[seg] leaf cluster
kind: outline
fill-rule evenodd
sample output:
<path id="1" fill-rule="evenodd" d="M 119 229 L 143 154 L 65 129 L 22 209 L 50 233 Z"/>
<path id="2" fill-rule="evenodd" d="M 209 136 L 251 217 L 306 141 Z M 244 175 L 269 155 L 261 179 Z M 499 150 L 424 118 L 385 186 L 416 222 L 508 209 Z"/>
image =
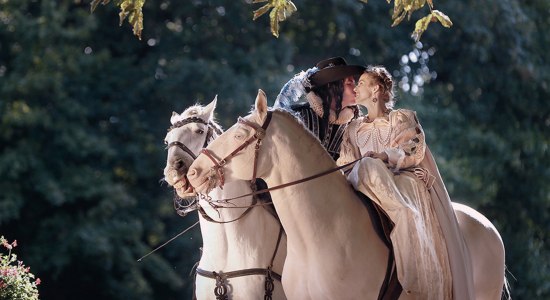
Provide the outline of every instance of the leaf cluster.
<path id="1" fill-rule="evenodd" d="M 128 23 L 132 26 L 134 35 L 136 35 L 141 41 L 141 36 L 143 28 L 143 5 L 145 4 L 145 0 L 116 0 L 115 3 L 120 9 L 119 18 L 119 26 L 123 26 L 122 25 L 125 19 L 128 19 Z M 111 1 L 109 0 L 92 0 L 91 4 L 91 12 L 93 13 L 99 4 L 106 5 Z"/>
<path id="2" fill-rule="evenodd" d="M 25 266 L 21 260 L 17 260 L 17 255 L 11 252 L 17 245 L 17 241 L 10 243 L 2 236 L 0 236 L 0 248 L 4 248 L 8 251 L 7 255 L 0 253 L 0 300 L 38 300 L 39 298 L 38 286 L 41 282 L 40 278 L 35 279 L 35 275 L 30 272 L 30 267 Z"/>

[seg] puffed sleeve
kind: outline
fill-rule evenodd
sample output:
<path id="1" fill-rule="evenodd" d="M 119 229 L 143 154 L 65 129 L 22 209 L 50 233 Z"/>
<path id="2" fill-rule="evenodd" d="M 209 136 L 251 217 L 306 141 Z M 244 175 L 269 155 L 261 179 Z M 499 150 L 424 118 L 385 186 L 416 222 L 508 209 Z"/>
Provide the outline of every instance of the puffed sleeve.
<path id="1" fill-rule="evenodd" d="M 410 110 L 401 109 L 394 112 L 391 117 L 392 135 L 389 149 L 384 150 L 388 156 L 389 165 L 395 170 L 405 169 L 411 167 L 417 166 L 424 158 L 426 144 L 424 132 L 418 120 L 415 112 Z"/>
<path id="2" fill-rule="evenodd" d="M 355 133 L 360 123 L 359 118 L 349 123 L 345 130 L 340 147 L 340 155 L 336 163 L 339 166 L 344 165 L 353 161 L 361 157 L 361 155 L 355 137 Z"/>

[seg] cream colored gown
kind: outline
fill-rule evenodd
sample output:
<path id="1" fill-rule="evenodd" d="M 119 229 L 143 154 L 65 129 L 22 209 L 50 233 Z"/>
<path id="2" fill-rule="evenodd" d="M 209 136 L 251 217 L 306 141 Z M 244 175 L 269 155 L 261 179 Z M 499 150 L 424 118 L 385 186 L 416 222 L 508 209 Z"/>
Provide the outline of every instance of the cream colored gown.
<path id="1" fill-rule="evenodd" d="M 369 123 L 362 117 L 350 123 L 344 135 L 338 164 L 342 165 L 363 156 L 367 151 L 384 152 L 389 156 L 387 165 L 381 159 L 365 158 L 356 164 L 348 175 L 348 179 L 353 186 L 377 203 L 388 215 L 395 225 L 390 235 L 395 254 L 398 278 L 404 291 L 416 299 L 474 299 L 473 281 L 469 256 L 448 196 L 432 156 L 426 146 L 424 133 L 413 111 L 402 109 L 390 111 L 388 120 L 380 118 Z"/>

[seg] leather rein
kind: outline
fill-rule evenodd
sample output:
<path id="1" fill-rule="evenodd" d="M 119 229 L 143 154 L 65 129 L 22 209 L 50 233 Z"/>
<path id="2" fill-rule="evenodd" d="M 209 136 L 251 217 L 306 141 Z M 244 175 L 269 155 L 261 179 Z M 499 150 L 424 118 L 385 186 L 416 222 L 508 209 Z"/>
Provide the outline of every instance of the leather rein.
<path id="1" fill-rule="evenodd" d="M 248 126 L 255 130 L 255 134 L 248 139 L 224 158 L 218 161 L 210 151 L 206 147 L 200 152 L 207 156 L 212 161 L 214 165 L 211 169 L 209 179 L 210 179 L 215 175 L 217 175 L 220 181 L 220 187 L 223 188 L 225 181 L 223 168 L 235 155 L 255 141 L 256 141 L 253 166 L 253 170 L 251 184 L 255 183 L 256 175 L 257 158 L 262 141 L 265 136 L 267 128 L 269 125 L 272 118 L 272 111 L 268 111 L 263 124 L 261 127 L 259 125 L 239 117 L 238 122 Z"/>
<path id="2" fill-rule="evenodd" d="M 257 124 L 241 118 L 238 119 L 238 123 L 246 125 L 255 130 L 255 134 L 244 142 L 224 158 L 218 161 L 212 153 L 206 148 L 205 148 L 200 152 L 207 156 L 212 162 L 214 166 L 210 168 L 210 173 L 207 179 L 211 180 L 217 175 L 220 181 L 220 187 L 223 187 L 225 181 L 224 176 L 224 168 L 227 163 L 242 150 L 251 144 L 256 141 L 253 167 L 251 183 L 254 183 L 256 179 L 256 174 L 258 155 L 262 140 L 266 136 L 266 131 L 271 121 L 273 111 L 268 111 L 262 127 Z M 360 157 L 352 162 L 323 171 L 314 175 L 272 187 L 260 190 L 254 190 L 250 193 L 230 198 L 213 200 L 209 199 L 208 202 L 213 202 L 226 203 L 233 200 L 249 196 L 254 196 L 276 190 L 295 185 L 315 179 L 346 168 L 352 166 L 364 157 Z M 232 208 L 245 208 L 243 207 L 234 206 L 230 207 L 220 206 L 215 207 Z"/>

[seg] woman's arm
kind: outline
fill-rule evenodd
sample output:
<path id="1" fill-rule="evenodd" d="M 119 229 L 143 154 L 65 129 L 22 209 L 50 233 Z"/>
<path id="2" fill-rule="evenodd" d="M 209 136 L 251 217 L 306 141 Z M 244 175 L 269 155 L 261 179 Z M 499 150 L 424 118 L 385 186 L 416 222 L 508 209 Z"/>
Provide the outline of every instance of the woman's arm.
<path id="1" fill-rule="evenodd" d="M 385 150 L 388 157 L 388 162 L 390 166 L 396 170 L 417 166 L 424 158 L 426 144 L 424 132 L 418 120 L 414 111 L 401 109 L 394 113 L 391 122 L 393 128 L 391 144 L 391 147 Z"/>

